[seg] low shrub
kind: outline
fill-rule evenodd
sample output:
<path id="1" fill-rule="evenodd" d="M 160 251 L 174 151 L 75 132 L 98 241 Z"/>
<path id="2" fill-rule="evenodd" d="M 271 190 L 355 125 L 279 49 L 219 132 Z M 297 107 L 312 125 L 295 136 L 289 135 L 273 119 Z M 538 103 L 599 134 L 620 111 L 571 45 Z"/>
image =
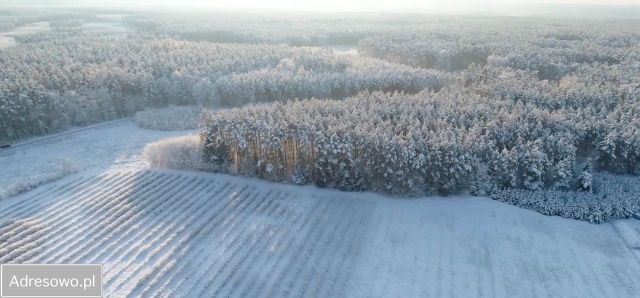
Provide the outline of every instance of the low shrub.
<path id="1" fill-rule="evenodd" d="M 143 151 L 143 155 L 152 167 L 176 169 L 199 170 L 215 170 L 215 168 L 204 162 L 203 155 L 203 143 L 197 135 L 189 135 L 179 137 L 164 139 L 147 145 Z"/>
<path id="2" fill-rule="evenodd" d="M 640 201 L 637 196 L 640 192 L 640 176 L 624 176 L 601 173 L 595 173 L 594 178 L 594 192 L 549 190 L 533 191 L 518 189 L 500 190 L 490 195 L 493 199 L 540 212 L 547 215 L 556 215 L 562 217 L 588 221 L 594 223 L 600 223 L 614 219 L 625 218 L 640 213 Z"/>

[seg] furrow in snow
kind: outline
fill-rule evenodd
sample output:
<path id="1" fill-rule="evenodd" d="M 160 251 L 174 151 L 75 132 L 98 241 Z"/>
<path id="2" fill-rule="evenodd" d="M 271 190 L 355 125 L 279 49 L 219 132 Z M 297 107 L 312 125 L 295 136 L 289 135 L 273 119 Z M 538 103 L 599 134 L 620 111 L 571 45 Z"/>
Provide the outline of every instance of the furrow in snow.
<path id="1" fill-rule="evenodd" d="M 293 212 L 285 206 L 279 206 L 280 213 L 273 219 L 277 219 L 268 231 L 272 234 L 270 241 L 266 241 L 262 247 L 254 250 L 258 257 L 252 262 L 247 262 L 239 276 L 233 283 L 233 286 L 229 287 L 229 292 L 226 296 L 242 297 L 246 297 L 250 287 L 257 287 L 257 281 L 258 277 L 266 278 L 271 271 L 269 266 L 274 260 L 278 252 L 276 249 L 286 237 L 292 237 L 287 227 L 284 223 L 296 226 L 301 216 Z"/>
<path id="2" fill-rule="evenodd" d="M 322 279 L 312 295 L 314 297 L 336 297 L 343 296 L 347 289 L 345 288 L 349 285 L 351 273 L 355 271 L 356 261 L 360 259 L 359 255 L 363 248 L 362 244 L 368 233 L 366 229 L 369 225 L 371 219 L 372 211 L 371 204 L 363 203 L 358 206 L 354 204 L 350 206 L 352 212 L 358 215 L 353 219 L 357 222 L 351 222 L 339 242 L 340 244 L 344 244 L 341 249 L 334 253 L 333 259 L 333 263 L 322 276 Z"/>
<path id="3" fill-rule="evenodd" d="M 184 204 L 180 207 L 189 207 L 186 209 L 178 209 L 165 218 L 157 217 L 157 221 L 152 222 L 153 229 L 142 229 L 140 233 L 132 237 L 136 241 L 128 241 L 129 245 L 124 246 L 120 245 L 113 253 L 106 257 L 110 265 L 108 271 L 109 275 L 105 275 L 108 280 L 116 274 L 111 271 L 120 268 L 126 268 L 129 263 L 139 258 L 141 254 L 152 248 L 155 243 L 160 241 L 165 238 L 171 233 L 177 229 L 177 225 L 187 223 L 189 218 L 199 210 L 203 208 L 208 208 L 213 209 L 216 207 L 210 207 L 208 203 L 203 205 L 195 204 Z M 219 192 L 229 194 L 234 188 L 226 184 Z M 167 220 L 171 224 L 163 224 L 158 220 Z M 214 202 L 212 199 L 210 202 Z"/>
<path id="4" fill-rule="evenodd" d="M 136 276 L 135 278 L 124 278 L 124 282 L 114 286 L 114 291 L 118 292 L 125 284 L 129 284 L 129 288 L 137 290 L 153 273 L 163 267 L 165 263 L 170 261 L 169 258 L 177 253 L 181 245 L 185 243 L 202 229 L 203 225 L 208 222 L 212 222 L 212 217 L 216 216 L 206 211 L 209 210 L 201 210 L 199 213 L 191 215 L 196 219 L 195 223 L 189 223 L 175 231 L 155 249 L 145 256 L 145 260 L 141 261 L 145 264 L 154 264 L 150 269 L 144 270 L 137 270 L 129 276 Z M 248 196 L 248 194 L 243 194 L 238 201 L 244 201 Z M 251 189 L 250 195 L 257 196 L 255 189 Z M 137 276 L 139 273 L 141 276 Z"/>
<path id="5" fill-rule="evenodd" d="M 25 217 L 34 216 L 38 216 L 38 214 L 34 214 L 39 210 L 38 206 L 40 206 L 42 200 L 46 200 L 49 196 L 49 201 L 55 201 L 55 203 L 40 212 L 41 217 L 50 216 L 50 213 L 56 213 L 51 211 L 60 208 L 64 208 L 73 202 L 75 197 L 69 194 L 75 190 L 84 188 L 86 184 L 97 180 L 101 182 L 108 181 L 104 179 L 88 179 L 78 184 L 71 184 L 61 192 L 55 191 L 49 194 L 45 193 L 38 196 L 31 196 L 24 198 L 18 198 L 21 200 L 11 208 L 1 217 L 9 219 L 14 218 L 24 218 L 20 220 L 26 220 Z M 4 234 L 13 228 L 10 226 L 6 225 L 0 230 L 0 234 Z M 102 185 L 94 185 L 94 189 L 101 189 Z"/>
<path id="6" fill-rule="evenodd" d="M 304 216 L 305 220 L 300 223 L 294 222 L 288 227 L 283 227 L 286 231 L 290 231 L 284 243 L 275 243 L 270 250 L 273 250 L 274 258 L 266 260 L 270 265 L 262 272 L 253 272 L 254 277 L 262 279 L 258 282 L 251 281 L 246 284 L 244 289 L 239 297 L 260 297 L 266 293 L 266 289 L 274 286 L 278 281 L 276 278 L 281 271 L 287 257 L 287 253 L 295 251 L 293 247 L 297 236 L 300 235 L 304 228 L 308 227 L 309 222 L 314 223 L 324 214 L 327 209 L 329 200 L 318 200 L 309 210 L 309 216 Z M 295 214 L 296 218 L 303 217 L 301 214 Z"/>
<path id="7" fill-rule="evenodd" d="M 119 237 L 110 239 L 109 243 L 98 253 L 87 254 L 83 262 L 91 263 L 98 262 L 104 263 L 122 261 L 115 256 L 123 256 L 125 248 L 133 247 L 137 247 L 145 243 L 146 237 L 151 237 L 151 235 L 159 235 L 163 229 L 166 232 L 169 228 L 174 226 L 179 215 L 188 214 L 196 209 L 206 207 L 196 204 L 198 197 L 179 199 L 174 196 L 169 200 L 170 204 L 164 208 L 163 212 L 156 214 L 150 219 L 146 218 L 137 222 L 128 229 L 119 235 Z M 225 191 L 229 186 L 228 182 L 219 188 L 219 184 L 214 182 L 207 184 L 205 189 L 200 191 L 204 194 L 215 191 Z M 172 224 L 165 224 L 168 222 L 172 222 Z"/>
<path id="8" fill-rule="evenodd" d="M 67 202 L 70 203 L 59 206 L 54 206 L 44 211 L 42 215 L 38 217 L 39 225 L 26 229 L 19 234 L 12 236 L 20 238 L 19 243 L 13 245 L 19 245 L 19 249 L 14 247 L 7 248 L 12 252 L 0 258 L 0 262 L 6 262 L 10 259 L 19 254 L 19 258 L 12 261 L 20 262 L 24 262 L 33 257 L 33 250 L 41 247 L 34 244 L 40 241 L 46 241 L 53 238 L 56 244 L 63 244 L 63 242 L 56 242 L 54 237 L 58 234 L 64 231 L 69 231 L 69 221 L 68 216 L 73 215 L 77 210 L 81 208 L 82 204 Z M 80 197 L 82 203 L 91 200 L 98 200 L 94 193 L 103 194 L 107 190 L 117 190 L 117 188 L 105 188 L 98 186 L 79 191 L 77 196 L 72 196 L 72 200 Z M 55 223 L 66 222 L 68 224 L 58 225 Z M 32 218 L 26 218 L 21 221 L 28 221 Z"/>
<path id="9" fill-rule="evenodd" d="M 620 235 L 626 244 L 630 249 L 640 249 L 640 220 L 633 218 L 629 219 L 625 219 L 614 221 L 613 225 L 616 230 Z"/>
<path id="10" fill-rule="evenodd" d="M 352 204 L 346 204 L 341 208 L 342 214 L 337 214 L 337 218 L 332 220 L 333 228 L 324 230 L 329 230 L 326 236 L 325 240 L 320 240 L 314 245 L 313 250 L 309 252 L 310 258 L 314 262 L 308 262 L 307 265 L 297 266 L 300 268 L 305 268 L 307 272 L 297 276 L 297 280 L 302 283 L 295 293 L 293 291 L 291 297 L 309 297 L 309 292 L 314 286 L 318 287 L 324 278 L 323 272 L 325 268 L 329 269 L 331 262 L 335 257 L 333 254 L 340 251 L 344 243 L 344 239 L 335 239 L 340 238 L 340 234 L 344 235 L 350 229 L 354 216 L 361 210 L 350 208 Z"/>
<path id="11" fill-rule="evenodd" d="M 234 256 L 239 255 L 244 247 L 242 245 L 251 237 L 251 233 L 239 233 L 251 222 L 247 221 L 240 221 L 240 219 L 245 219 L 249 213 L 268 202 L 267 198 L 258 194 L 253 194 L 253 199 L 245 206 L 237 211 L 227 212 L 220 218 L 219 226 L 226 227 L 220 234 L 218 242 L 222 249 L 218 250 L 218 257 L 214 263 L 208 264 L 207 270 L 197 281 L 187 295 L 190 296 L 194 293 L 190 292 L 196 290 L 195 297 L 202 297 L 212 287 L 215 280 L 220 274 L 229 264 L 233 260 Z"/>
<path id="12" fill-rule="evenodd" d="M 85 256 L 87 251 L 102 253 L 96 250 L 101 248 L 104 250 L 113 237 L 118 235 L 130 233 L 132 225 L 136 224 L 148 214 L 155 214 L 168 203 L 171 202 L 170 198 L 175 197 L 180 197 L 180 192 L 176 193 L 168 190 L 191 191 L 191 187 L 195 184 L 196 188 L 203 183 L 199 180 L 197 184 L 195 179 L 191 179 L 185 184 L 177 184 L 182 180 L 170 181 L 175 184 L 168 183 L 160 188 L 156 188 L 150 187 L 150 191 L 145 191 L 143 195 L 138 195 L 136 200 L 132 200 L 128 196 L 127 204 L 132 206 L 123 206 L 108 217 L 99 219 L 99 222 L 108 223 L 96 228 L 100 232 L 94 234 L 93 238 L 79 247 L 69 257 L 61 258 L 66 262 L 76 262 Z"/>
<path id="13" fill-rule="evenodd" d="M 156 262 L 154 266 L 154 270 L 148 271 L 146 272 L 139 278 L 134 287 L 131 296 L 136 297 L 138 292 L 144 289 L 144 284 L 161 274 L 165 273 L 173 267 L 174 267 L 178 260 L 181 260 L 188 251 L 190 245 L 184 245 L 193 241 L 198 241 L 202 235 L 216 225 L 212 219 L 217 215 L 210 213 L 205 213 L 205 219 L 197 225 L 198 228 L 185 235 L 177 240 L 177 245 L 171 248 L 160 260 L 160 262 Z M 254 198 L 258 196 L 258 193 L 254 193 Z"/>
<path id="14" fill-rule="evenodd" d="M 147 260 L 167 249 L 165 246 L 192 222 L 197 219 L 193 216 L 199 213 L 178 213 L 170 212 L 170 215 L 179 215 L 184 216 L 183 220 L 178 219 L 174 219 L 170 216 L 161 221 L 166 224 L 167 228 L 161 233 L 146 233 L 145 238 L 141 239 L 137 244 L 127 248 L 127 250 L 122 252 L 112 261 L 117 266 L 112 266 L 107 269 L 105 273 L 105 286 L 110 286 L 112 282 L 116 279 L 121 283 L 130 281 L 132 275 L 129 275 L 132 269 L 128 266 L 139 264 L 141 259 Z M 173 190 L 165 194 L 171 196 L 175 195 L 177 191 L 185 191 L 190 189 L 187 187 L 172 187 Z M 176 182 L 179 185 L 184 180 L 180 180 Z M 200 208 L 205 207 L 194 204 Z M 159 201 L 164 200 L 161 197 Z"/>
<path id="15" fill-rule="evenodd" d="M 168 297 L 172 297 L 171 293 L 175 292 L 177 288 L 180 289 L 187 279 L 196 278 L 201 275 L 197 274 L 197 270 L 203 270 L 209 267 L 210 261 L 223 244 L 218 238 L 219 233 L 220 235 L 219 229 L 232 227 L 235 225 L 229 225 L 220 221 L 220 220 L 224 215 L 225 211 L 220 211 L 217 207 L 213 210 L 216 215 L 212 221 L 215 222 L 213 230 L 209 231 L 207 239 L 211 242 L 208 243 L 215 243 L 215 245 L 207 247 L 207 243 L 206 241 L 202 241 L 202 249 L 204 258 L 198 260 L 199 254 L 192 255 L 193 258 L 185 262 L 184 267 L 178 269 L 179 272 L 168 278 L 171 280 L 177 280 L 175 283 L 173 288 L 165 293 Z M 233 199 L 234 195 L 227 197 L 228 193 L 209 198 L 213 201 L 224 202 L 224 208 L 228 208 L 229 206 L 227 199 Z M 178 274 L 183 270 L 191 270 L 189 274 L 185 274 L 183 277 Z M 238 197 L 237 192 L 234 197 Z M 236 205 L 237 207 L 242 205 Z"/>
<path id="16" fill-rule="evenodd" d="M 115 213 L 120 210 L 121 206 L 126 205 L 128 196 L 139 192 L 143 192 L 149 189 L 148 187 L 160 185 L 163 181 L 159 175 L 132 175 L 130 178 L 109 188 L 117 191 L 93 195 L 93 199 L 85 202 L 78 202 L 78 206 L 74 209 L 73 220 L 65 226 L 67 231 L 57 236 L 57 242 L 64 245 L 57 245 L 52 247 L 46 258 L 37 261 L 46 262 L 51 262 L 54 260 L 63 260 L 64 256 L 79 249 L 79 246 L 85 245 L 94 239 L 98 230 L 106 224 L 102 219 Z"/>
<path id="17" fill-rule="evenodd" d="M 632 297 L 640 291 L 640 249 L 636 249 L 639 220 L 633 219 L 598 225 L 545 216 L 481 198 L 396 200 L 367 193 L 357 194 L 264 183 L 245 178 L 172 171 L 111 171 L 98 175 L 75 175 L 0 202 L 0 214 L 8 216 L 0 221 L 0 262 L 104 263 L 104 294 L 109 297 L 427 297 L 433 296 L 484 297 L 572 296 L 579 297 Z"/>
<path id="18" fill-rule="evenodd" d="M 320 220 L 320 222 L 314 222 L 312 226 L 305 232 L 305 236 L 302 241 L 298 242 L 295 248 L 294 248 L 285 268 L 292 268 L 288 270 L 286 269 L 279 272 L 278 281 L 269 291 L 267 296 L 274 297 L 274 296 L 289 297 L 296 289 L 298 282 L 311 282 L 308 280 L 303 280 L 302 275 L 303 271 L 311 269 L 304 265 L 310 265 L 312 261 L 317 261 L 310 253 L 318 246 L 318 242 L 322 243 L 326 235 L 335 228 L 336 212 L 343 214 L 345 208 L 346 202 L 339 200 L 337 201 L 333 198 L 325 198 L 337 203 L 332 207 L 332 210 L 328 210 Z"/>
<path id="19" fill-rule="evenodd" d="M 75 188 L 82 187 L 91 181 L 95 181 L 102 178 L 102 175 L 89 177 L 79 176 L 75 176 L 68 179 L 63 179 L 60 184 L 52 183 L 43 185 L 24 194 L 5 200 L 4 204 L 0 204 L 0 218 L 19 217 L 24 215 L 24 210 L 30 211 L 37 210 L 34 206 L 44 201 L 50 200 L 53 197 L 57 197 L 61 194 L 66 193 Z M 54 202 L 59 204 L 61 200 Z"/>
<path id="20" fill-rule="evenodd" d="M 199 206 L 204 209 L 209 210 L 208 214 L 216 214 L 216 212 L 210 212 L 213 210 L 217 210 L 216 206 L 217 202 L 214 200 L 206 200 L 208 192 L 197 192 L 201 195 L 192 195 L 196 199 L 192 202 L 187 202 L 195 205 Z M 191 243 L 183 248 L 190 248 L 191 246 L 196 245 L 196 243 Z M 205 237 L 201 237 L 194 242 L 202 241 L 199 241 Z M 165 274 L 164 274 L 159 277 L 165 277 Z M 133 296 L 137 293 L 132 293 Z M 224 193 L 228 193 L 226 190 Z M 180 219 L 178 222 L 182 222 Z M 143 297 L 147 297 L 144 294 Z M 195 209 L 191 212 L 196 211 Z M 223 187 L 223 189 L 227 187 Z M 207 224 L 206 222 L 203 224 Z M 179 263 L 183 263 L 183 261 Z M 171 271 L 174 272 L 176 271 Z"/>
<path id="21" fill-rule="evenodd" d="M 184 259 L 174 271 L 170 274 L 166 274 L 161 278 L 163 279 L 156 282 L 160 285 L 155 288 L 158 289 L 165 289 L 160 293 L 156 292 L 151 296 L 157 296 L 162 295 L 168 297 L 172 297 L 171 292 L 189 278 L 189 273 L 184 271 L 190 271 L 199 266 L 204 266 L 207 262 L 206 257 L 212 255 L 207 251 L 211 249 L 210 245 L 216 241 L 214 241 L 216 234 L 212 231 L 207 231 L 201 241 L 192 250 L 190 254 L 191 258 Z M 210 208 L 212 214 L 218 214 L 217 207 L 222 200 L 216 199 L 218 198 L 206 196 L 211 193 L 205 193 L 202 199 L 210 201 L 204 203 L 216 202 L 216 206 Z M 229 191 L 222 192 L 215 192 L 216 196 L 223 197 L 229 193 Z M 144 291 L 152 291 L 154 287 L 148 286 Z M 143 292 L 141 296 L 145 296 L 145 292 Z"/>
<path id="22" fill-rule="evenodd" d="M 257 265 L 261 257 L 264 257 L 265 248 L 271 242 L 278 231 L 274 230 L 268 221 L 258 220 L 252 226 L 251 232 L 253 238 L 244 255 L 239 260 L 232 269 L 230 273 L 223 274 L 221 284 L 213 293 L 213 297 L 229 297 L 231 293 L 241 287 L 249 267 L 253 267 L 254 270 L 262 270 Z M 261 212 L 257 212 L 257 216 L 269 218 L 279 218 L 283 216 L 285 210 L 280 208 L 275 200 L 271 200 L 267 206 L 265 206 Z"/>

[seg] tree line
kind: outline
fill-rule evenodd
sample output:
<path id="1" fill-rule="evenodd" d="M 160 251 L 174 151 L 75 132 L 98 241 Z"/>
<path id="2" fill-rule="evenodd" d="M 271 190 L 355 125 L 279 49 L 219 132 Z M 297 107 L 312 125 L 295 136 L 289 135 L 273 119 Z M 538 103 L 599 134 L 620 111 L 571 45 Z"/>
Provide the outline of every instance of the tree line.
<path id="1" fill-rule="evenodd" d="M 539 81 L 533 72 L 507 68 L 473 67 L 464 74 L 464 86 L 450 85 L 437 92 L 425 91 L 416 94 L 373 92 L 362 93 L 343 101 L 315 99 L 264 106 L 252 106 L 204 115 L 204 128 L 201 134 L 207 159 L 221 171 L 273 180 L 332 187 L 348 190 L 367 190 L 408 194 L 471 192 L 479 194 L 508 189 L 591 190 L 589 179 L 592 171 L 606 171 L 624 174 L 640 174 L 640 85 L 636 73 L 637 65 L 604 65 L 583 66 L 572 76 L 559 82 Z"/>

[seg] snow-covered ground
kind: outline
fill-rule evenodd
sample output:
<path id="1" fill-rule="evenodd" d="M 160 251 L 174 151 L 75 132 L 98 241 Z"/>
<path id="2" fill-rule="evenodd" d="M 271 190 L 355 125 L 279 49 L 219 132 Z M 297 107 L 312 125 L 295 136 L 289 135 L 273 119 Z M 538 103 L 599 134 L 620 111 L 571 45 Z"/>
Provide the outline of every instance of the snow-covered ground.
<path id="1" fill-rule="evenodd" d="M 14 37 L 0 35 L 0 49 L 13 46 L 16 45 L 16 42 Z"/>
<path id="2" fill-rule="evenodd" d="M 359 54 L 356 46 L 342 45 L 335 45 L 337 46 L 332 46 L 328 47 L 335 53 L 338 54 L 353 55 L 357 55 Z"/>
<path id="3" fill-rule="evenodd" d="M 129 29 L 118 22 L 88 22 L 81 25 L 81 30 L 85 33 L 105 35 L 116 34 L 114 35 L 121 34 L 129 33 Z"/>
<path id="4" fill-rule="evenodd" d="M 2 185 L 55 168 L 56 161 L 67 156 L 76 160 L 82 171 L 24 193 L 0 201 L 0 263 L 104 263 L 105 297 L 137 296 L 190 297 L 565 297 L 637 297 L 640 293 L 640 221 L 636 218 L 598 225 L 541 214 L 484 198 L 460 197 L 407 199 L 393 198 L 370 193 L 350 193 L 324 189 L 269 183 L 247 178 L 195 172 L 149 170 L 139 156 L 144 144 L 160 138 L 187 133 L 154 131 L 138 128 L 129 119 L 33 140 L 0 152 L 0 181 Z"/>
<path id="5" fill-rule="evenodd" d="M 33 22 L 35 23 L 26 24 L 15 28 L 11 31 L 1 33 L 3 34 L 1 35 L 10 36 L 14 36 L 32 34 L 41 32 L 45 32 L 51 30 L 51 28 L 49 22 Z"/>
<path id="6" fill-rule="evenodd" d="M 0 149 L 0 199 L 2 194 L 25 182 L 32 183 L 58 176 L 63 169 L 65 163 L 71 164 L 78 170 L 100 170 L 115 167 L 139 167 L 144 164 L 140 155 L 142 148 L 148 143 L 162 138 L 180 135 L 194 132 L 168 132 L 144 129 L 137 127 L 131 119 L 122 119 L 78 129 L 73 129 L 57 134 L 36 138 L 16 144 L 10 149 Z"/>
<path id="7" fill-rule="evenodd" d="M 124 14 L 100 14 L 99 16 L 103 21 L 90 22 L 82 23 L 81 30 L 85 33 L 103 35 L 122 35 L 130 32 L 130 29 L 122 23 L 122 19 L 128 15 Z M 17 36 L 38 33 L 52 30 L 48 22 L 36 22 L 17 27 L 10 31 L 0 32 L 0 49 L 10 47 L 16 45 L 17 43 L 14 37 Z"/>
<path id="8" fill-rule="evenodd" d="M 35 23 L 28 24 L 21 26 L 17 27 L 10 31 L 0 32 L 0 49 L 16 45 L 16 41 L 14 37 L 16 36 L 36 33 L 48 31 L 51 29 L 48 22 L 37 22 Z"/>

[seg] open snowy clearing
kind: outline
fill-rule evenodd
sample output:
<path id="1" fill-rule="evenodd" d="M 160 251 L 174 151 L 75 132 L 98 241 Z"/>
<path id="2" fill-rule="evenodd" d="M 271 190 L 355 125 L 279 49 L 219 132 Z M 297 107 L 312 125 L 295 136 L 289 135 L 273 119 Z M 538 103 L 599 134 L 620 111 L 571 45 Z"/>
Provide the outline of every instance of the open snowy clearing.
<path id="1" fill-rule="evenodd" d="M 16 27 L 12 31 L 4 32 L 0 33 L 1 35 L 10 36 L 15 36 L 31 34 L 49 31 L 51 28 L 49 22 L 36 22 Z"/>
<path id="2" fill-rule="evenodd" d="M 337 54 L 352 55 L 357 55 L 359 54 L 356 46 L 342 45 L 344 46 L 338 45 L 336 46 L 331 46 L 329 47 L 333 52 Z"/>
<path id="3" fill-rule="evenodd" d="M 84 33 L 97 34 L 123 34 L 128 33 L 129 29 L 118 22 L 89 22 L 81 24 L 81 29 Z"/>
<path id="4" fill-rule="evenodd" d="M 80 172 L 0 201 L 0 263 L 103 263 L 105 271 L 105 294 L 109 297 L 129 296 L 208 297 L 214 296 L 273 297 L 483 297 L 637 297 L 640 290 L 640 219 L 634 218 L 599 225 L 547 216 L 484 198 L 444 198 L 398 199 L 367 193 L 352 193 L 269 183 L 246 178 L 204 173 L 148 170 L 140 155 L 145 144 L 159 139 L 193 132 L 164 132 L 139 128 L 128 118 L 22 142 L 0 152 L 0 186 L 4 187 L 57 171 L 60 160 L 72 159 Z"/>
<path id="5" fill-rule="evenodd" d="M 14 37 L 16 36 L 36 33 L 43 32 L 50 30 L 49 22 L 37 22 L 17 27 L 10 31 L 0 32 L 0 49 L 9 47 L 14 46 L 17 44 Z"/>
<path id="6" fill-rule="evenodd" d="M 14 37 L 0 35 L 0 49 L 16 45 L 16 41 L 15 41 Z"/>
<path id="7" fill-rule="evenodd" d="M 128 167 L 139 167 L 144 164 L 140 156 L 142 148 L 148 143 L 167 137 L 175 136 L 193 132 L 194 131 L 169 132 L 143 129 L 135 125 L 132 119 L 122 119 L 76 129 L 72 129 L 58 134 L 35 138 L 15 144 L 10 148 L 0 150 L 0 194 L 0 198 L 7 192 L 22 184 L 49 180 L 53 177 L 59 176 L 63 163 L 70 163 L 80 171 L 86 170 Z"/>

